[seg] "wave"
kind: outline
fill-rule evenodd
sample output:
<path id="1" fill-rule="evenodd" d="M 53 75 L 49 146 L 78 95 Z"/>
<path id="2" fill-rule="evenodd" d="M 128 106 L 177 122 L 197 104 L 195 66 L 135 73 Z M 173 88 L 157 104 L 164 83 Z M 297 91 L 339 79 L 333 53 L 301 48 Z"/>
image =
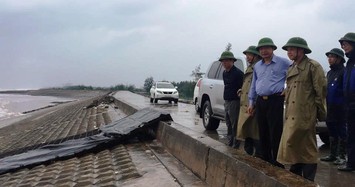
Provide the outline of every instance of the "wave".
<path id="1" fill-rule="evenodd" d="M 0 120 L 7 119 L 13 117 L 15 117 L 23 115 L 22 113 L 18 112 L 13 112 L 8 110 L 3 103 L 0 103 Z"/>
<path id="2" fill-rule="evenodd" d="M 52 105 L 55 105 L 54 102 L 72 101 L 72 99 L 64 98 L 60 98 L 48 96 L 33 96 L 29 95 L 9 94 L 0 94 L 0 120 L 19 116 L 24 115 L 27 111 L 31 111 L 42 108 Z"/>

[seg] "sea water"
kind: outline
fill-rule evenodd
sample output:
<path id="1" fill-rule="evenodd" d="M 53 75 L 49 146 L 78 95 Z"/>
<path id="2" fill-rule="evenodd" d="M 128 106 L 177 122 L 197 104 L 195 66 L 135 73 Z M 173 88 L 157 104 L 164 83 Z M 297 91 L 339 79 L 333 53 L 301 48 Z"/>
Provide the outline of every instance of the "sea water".
<path id="1" fill-rule="evenodd" d="M 66 98 L 62 98 L 47 96 L 33 96 L 29 95 L 9 94 L 0 94 L 0 121 L 6 119 L 17 117 L 25 114 L 22 113 L 25 112 L 30 111 L 49 106 L 55 105 L 54 101 L 55 102 L 64 102 L 73 100 L 74 99 Z"/>

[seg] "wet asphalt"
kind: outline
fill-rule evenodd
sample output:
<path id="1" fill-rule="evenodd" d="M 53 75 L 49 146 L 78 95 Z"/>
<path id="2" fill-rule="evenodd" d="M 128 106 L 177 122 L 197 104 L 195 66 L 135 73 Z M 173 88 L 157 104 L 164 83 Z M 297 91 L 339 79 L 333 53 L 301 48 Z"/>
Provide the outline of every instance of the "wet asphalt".
<path id="1" fill-rule="evenodd" d="M 196 112 L 194 106 L 195 105 L 180 102 L 177 104 L 171 104 L 167 101 L 158 101 L 158 103 L 150 103 L 149 98 L 140 95 L 125 91 L 120 91 L 122 92 L 118 92 L 114 95 L 117 99 L 122 100 L 138 108 L 152 107 L 156 109 L 161 110 L 168 111 L 171 115 L 174 121 L 174 122 L 189 128 L 194 131 L 201 133 L 221 142 L 226 143 L 227 128 L 225 123 L 221 122 L 218 129 L 215 131 L 208 131 L 203 128 L 202 120 Z M 355 172 L 339 172 L 336 166 L 331 163 L 320 161 L 318 161 L 318 167 L 315 182 L 321 186 L 327 187 L 338 186 L 355 186 Z M 319 149 L 319 157 L 326 156 L 329 152 L 329 147 L 327 146 L 317 137 L 317 142 Z"/>

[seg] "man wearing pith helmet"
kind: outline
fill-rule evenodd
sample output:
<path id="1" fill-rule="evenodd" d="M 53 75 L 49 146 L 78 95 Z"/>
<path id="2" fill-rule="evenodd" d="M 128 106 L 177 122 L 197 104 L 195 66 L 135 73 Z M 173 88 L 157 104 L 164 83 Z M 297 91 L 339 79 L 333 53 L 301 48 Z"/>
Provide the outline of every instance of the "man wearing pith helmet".
<path id="1" fill-rule="evenodd" d="M 283 97 L 284 86 L 287 70 L 292 62 L 284 58 L 277 56 L 273 53 L 277 48 L 271 38 L 266 37 L 259 40 L 256 50 L 258 50 L 262 59 L 254 65 L 254 68 L 251 86 L 248 95 L 249 102 L 248 111 L 249 115 L 253 115 L 254 111 L 257 119 L 259 131 L 259 138 L 261 157 L 264 160 L 276 166 L 285 167 L 276 160 L 278 150 L 283 127 L 284 95 Z"/>
<path id="2" fill-rule="evenodd" d="M 245 141 L 244 145 L 244 149 L 247 154 L 252 155 L 256 154 L 257 157 L 260 154 L 258 145 L 259 135 L 258 129 L 257 122 L 255 115 L 249 115 L 248 110 L 247 112 L 248 106 L 248 94 L 252 80 L 253 70 L 254 66 L 261 58 L 259 53 L 256 49 L 256 46 L 250 46 L 242 53 L 246 55 L 246 61 L 248 62 L 248 66 L 244 75 L 243 84 L 242 88 L 240 91 L 240 108 L 238 124 L 237 131 L 237 138 Z"/>
<path id="3" fill-rule="evenodd" d="M 345 108 L 346 112 L 347 134 L 347 151 L 348 159 L 346 165 L 338 168 L 338 170 L 343 171 L 352 172 L 350 171 L 355 171 L 355 33 L 351 32 L 346 34 L 339 41 L 342 48 L 345 52 L 345 54 L 348 58 L 345 69 L 344 73 L 343 82 L 343 88 Z"/>
<path id="4" fill-rule="evenodd" d="M 237 125 L 238 119 L 239 109 L 240 103 L 240 99 L 238 95 L 238 90 L 241 89 L 243 82 L 243 77 L 244 73 L 233 65 L 236 60 L 232 52 L 230 52 L 231 47 L 230 43 L 227 47 L 226 51 L 223 52 L 219 60 L 222 64 L 225 69 L 223 73 L 224 88 L 224 92 L 223 97 L 225 101 L 225 117 L 226 123 L 228 130 L 228 145 L 234 148 L 239 148 L 240 142 L 236 140 Z"/>
<path id="5" fill-rule="evenodd" d="M 326 80 L 324 71 L 321 65 L 313 59 L 308 58 L 306 54 L 312 53 L 310 48 L 309 48 L 307 43 L 303 38 L 297 37 L 292 37 L 282 48 L 287 51 L 288 58 L 294 62 L 288 71 L 286 80 L 287 86 L 285 93 L 285 101 L 286 105 L 284 127 L 282 135 L 277 159 L 280 163 L 287 164 L 291 164 L 290 171 L 303 177 L 309 180 L 314 181 L 317 168 L 318 155 L 318 151 L 316 139 L 316 130 L 315 126 L 317 121 L 325 121 L 326 117 Z"/>
<path id="6" fill-rule="evenodd" d="M 344 53 L 341 49 L 335 48 L 326 53 L 330 67 L 330 71 L 327 72 L 327 95 L 326 99 L 327 103 L 327 116 L 326 123 L 328 130 L 329 134 L 330 150 L 330 154 L 320 159 L 321 161 L 332 162 L 336 165 L 341 165 L 345 163 L 346 145 L 346 129 L 344 105 L 343 88 L 344 64 L 345 60 Z"/>

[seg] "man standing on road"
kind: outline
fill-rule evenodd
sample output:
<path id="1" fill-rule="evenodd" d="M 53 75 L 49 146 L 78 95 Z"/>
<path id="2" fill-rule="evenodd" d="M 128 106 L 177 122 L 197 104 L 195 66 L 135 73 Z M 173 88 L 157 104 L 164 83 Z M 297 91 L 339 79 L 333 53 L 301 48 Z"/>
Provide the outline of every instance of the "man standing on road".
<path id="1" fill-rule="evenodd" d="M 228 135 L 229 140 L 228 145 L 234 148 L 239 148 L 240 142 L 236 140 L 236 135 L 238 118 L 240 103 L 240 99 L 238 95 L 238 90 L 242 87 L 243 81 L 243 77 L 244 73 L 240 70 L 234 66 L 234 62 L 237 60 L 234 56 L 232 52 L 230 52 L 230 45 L 226 51 L 222 53 L 219 60 L 222 64 L 225 69 L 223 73 L 224 89 L 224 95 L 223 95 L 225 102 L 225 109 L 226 113 L 225 118 L 228 129 Z"/>
<path id="2" fill-rule="evenodd" d="M 261 59 L 259 52 L 256 50 L 256 46 L 250 46 L 242 53 L 246 55 L 246 60 L 249 64 L 244 75 L 243 85 L 241 90 L 239 94 L 240 94 L 240 108 L 238 124 L 237 131 L 237 139 L 245 140 L 244 147 L 245 152 L 250 155 L 256 155 L 256 156 L 260 155 L 259 146 L 258 147 L 259 133 L 257 124 L 257 120 L 254 115 L 249 115 L 248 110 L 248 94 L 252 80 L 253 72 L 254 65 Z"/>
<path id="3" fill-rule="evenodd" d="M 261 156 L 262 159 L 272 164 L 281 167 L 285 167 L 276 161 L 277 154 L 278 150 L 283 127 L 284 98 L 283 94 L 286 75 L 287 70 L 291 64 L 289 60 L 277 56 L 272 53 L 278 48 L 269 37 L 260 39 L 256 48 L 259 52 L 262 58 L 263 59 L 255 64 L 251 86 L 248 94 L 249 102 L 248 111 L 249 115 L 253 115 L 255 109 L 259 130 L 259 137 Z"/>
<path id="4" fill-rule="evenodd" d="M 329 134 L 330 150 L 330 155 L 321 158 L 320 161 L 332 162 L 336 165 L 341 165 L 345 164 L 346 144 L 346 127 L 344 111 L 343 83 L 344 69 L 344 61 L 345 63 L 344 53 L 341 49 L 335 48 L 326 53 L 330 67 L 330 71 L 328 71 L 327 76 L 327 95 L 326 99 L 327 103 L 327 116 L 326 123 L 328 130 Z"/>
<path id="5" fill-rule="evenodd" d="M 345 104 L 346 115 L 347 131 L 347 151 L 348 159 L 346 165 L 338 168 L 338 170 L 343 171 L 352 172 L 350 171 L 355 171 L 355 33 L 350 32 L 340 39 L 339 41 L 343 50 L 344 50 L 347 57 L 349 58 L 347 62 L 344 74 L 343 81 L 343 85 Z"/>
<path id="6" fill-rule="evenodd" d="M 326 88 L 327 84 L 324 71 L 321 65 L 317 62 L 309 58 L 305 55 L 311 53 L 307 43 L 303 38 L 297 37 L 292 37 L 282 48 L 287 51 L 288 58 L 294 62 L 287 72 L 287 79 L 286 77 L 287 86 L 285 94 L 286 98 L 285 121 L 277 159 L 281 164 L 291 164 L 290 171 L 309 180 L 314 181 L 317 168 L 318 152 L 316 137 L 316 127 L 317 119 L 320 121 L 325 121 L 326 117 Z"/>

